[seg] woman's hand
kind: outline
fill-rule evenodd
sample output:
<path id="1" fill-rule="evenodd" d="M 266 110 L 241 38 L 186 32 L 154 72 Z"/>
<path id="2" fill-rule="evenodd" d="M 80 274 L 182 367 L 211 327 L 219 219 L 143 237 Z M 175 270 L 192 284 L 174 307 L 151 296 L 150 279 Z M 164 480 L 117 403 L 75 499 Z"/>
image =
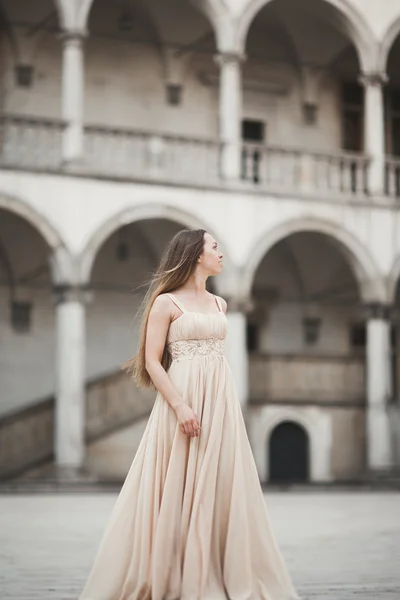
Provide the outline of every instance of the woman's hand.
<path id="1" fill-rule="evenodd" d="M 191 437 L 197 437 L 200 435 L 200 431 L 201 427 L 197 416 L 191 408 L 186 404 L 181 404 L 175 408 L 175 412 L 179 423 L 180 430 L 185 434 Z"/>

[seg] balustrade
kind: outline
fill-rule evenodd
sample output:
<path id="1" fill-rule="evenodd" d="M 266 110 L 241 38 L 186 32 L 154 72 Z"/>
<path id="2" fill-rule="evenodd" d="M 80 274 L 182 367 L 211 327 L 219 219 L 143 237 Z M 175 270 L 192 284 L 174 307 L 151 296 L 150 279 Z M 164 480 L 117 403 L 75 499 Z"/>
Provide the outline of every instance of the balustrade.
<path id="1" fill-rule="evenodd" d="M 53 454 L 54 436 L 54 402 L 51 398 L 0 419 L 0 478 L 14 475 L 23 470 L 36 465 L 45 460 L 51 460 Z"/>
<path id="2" fill-rule="evenodd" d="M 131 378 L 124 373 L 117 373 L 91 383 L 87 388 L 86 401 L 86 440 L 90 442 L 114 431 L 127 426 L 134 421 L 149 415 L 153 405 L 154 393 L 146 390 L 138 390 L 133 384 Z"/>
<path id="3" fill-rule="evenodd" d="M 178 183 L 206 184 L 217 183 L 219 179 L 219 144 L 214 141 L 194 139 L 136 131 L 108 128 L 86 127 L 84 145 L 84 165 L 90 172 L 120 177 L 157 180 Z"/>
<path id="4" fill-rule="evenodd" d="M 391 157 L 386 159 L 385 186 L 385 192 L 387 196 L 399 198 L 400 196 L 400 158 Z"/>
<path id="5" fill-rule="evenodd" d="M 292 188 L 298 184 L 298 169 L 300 162 L 301 152 L 294 150 L 288 150 L 284 148 L 275 148 L 264 146 L 260 144 L 251 144 L 245 143 L 242 148 L 242 179 L 267 187 L 276 188 Z"/>
<path id="6" fill-rule="evenodd" d="M 364 402 L 366 393 L 364 357 L 321 357 L 254 354 L 250 356 L 249 368 L 250 372 L 250 399 L 256 402 L 279 401 L 354 402 Z"/>
<path id="7" fill-rule="evenodd" d="M 54 457 L 55 419 L 55 406 L 53 398 L 49 398 L 12 414 L 0 417 L 0 479 L 17 475 L 41 464 L 50 464 Z M 90 443 L 149 415 L 153 405 L 154 395 L 151 391 L 138 390 L 133 384 L 130 378 L 122 371 L 88 383 L 86 391 L 86 404 L 85 433 L 86 443 Z"/>
<path id="8" fill-rule="evenodd" d="M 343 193 L 349 195 L 363 195 L 367 193 L 367 177 L 368 159 L 362 155 L 349 153 L 338 154 L 340 155 L 322 154 L 314 154 L 313 157 L 315 163 L 316 177 L 316 187 L 318 191 L 322 191 L 338 193 Z"/>
<path id="9" fill-rule="evenodd" d="M 86 126 L 84 132 L 84 145 L 83 156 L 67 167 L 84 175 L 204 186 L 225 186 L 221 172 L 221 144 L 216 141 L 109 127 Z M 361 154 L 344 153 L 332 154 L 246 143 L 242 145 L 241 166 L 241 179 L 265 191 L 325 195 L 365 196 L 368 192 L 367 187 L 369 160 Z M 67 168 L 62 159 L 62 142 L 65 124 L 61 121 L 31 117 L 4 115 L 0 120 L 0 166 L 55 171 Z M 400 197 L 400 159 L 388 158 L 386 162 L 386 195 Z"/>
<path id="10" fill-rule="evenodd" d="M 309 152 L 303 150 L 265 146 L 258 144 L 249 144 L 245 143 L 242 150 L 242 179 L 259 185 L 264 188 L 288 191 L 292 190 L 313 193 L 323 192 L 329 194 L 366 195 L 366 180 L 368 160 L 361 155 L 348 153 L 337 154 L 339 155 Z"/>
<path id="11" fill-rule="evenodd" d="M 60 168 L 62 161 L 61 148 L 64 125 L 61 121 L 39 118 L 8 115 L 0 117 L 0 165 L 15 168 L 31 168 L 45 170 L 56 170 Z"/>

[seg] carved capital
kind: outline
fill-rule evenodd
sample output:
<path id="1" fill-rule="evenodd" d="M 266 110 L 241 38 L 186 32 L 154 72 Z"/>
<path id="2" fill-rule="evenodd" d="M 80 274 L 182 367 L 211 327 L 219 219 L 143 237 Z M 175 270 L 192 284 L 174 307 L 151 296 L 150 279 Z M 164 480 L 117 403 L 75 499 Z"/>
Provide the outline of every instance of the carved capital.
<path id="1" fill-rule="evenodd" d="M 380 303 L 369 303 L 364 305 L 364 312 L 366 320 L 391 320 L 394 306 L 387 304 Z"/>
<path id="2" fill-rule="evenodd" d="M 240 312 L 246 315 L 251 312 L 254 308 L 254 303 L 252 298 L 243 297 L 237 296 L 231 296 L 226 298 L 227 304 L 227 312 Z"/>
<path id="3" fill-rule="evenodd" d="M 53 287 L 53 298 L 56 305 L 62 304 L 70 302 L 78 302 L 84 304 L 90 303 L 93 299 L 93 292 L 89 288 L 82 286 L 58 285 Z"/>
<path id="4" fill-rule="evenodd" d="M 59 35 L 60 40 L 62 41 L 64 45 L 72 45 L 81 46 L 86 38 L 87 36 L 87 31 L 83 30 L 63 30 Z"/>
<path id="5" fill-rule="evenodd" d="M 388 77 L 386 73 L 382 72 L 370 72 L 368 73 L 363 73 L 359 76 L 358 81 L 365 87 L 372 86 L 383 87 L 388 81 Z"/>
<path id="6" fill-rule="evenodd" d="M 226 64 L 230 64 L 235 63 L 240 65 L 245 61 L 247 57 L 244 53 L 234 52 L 220 52 L 214 56 L 214 59 L 220 68 L 226 65 Z"/>

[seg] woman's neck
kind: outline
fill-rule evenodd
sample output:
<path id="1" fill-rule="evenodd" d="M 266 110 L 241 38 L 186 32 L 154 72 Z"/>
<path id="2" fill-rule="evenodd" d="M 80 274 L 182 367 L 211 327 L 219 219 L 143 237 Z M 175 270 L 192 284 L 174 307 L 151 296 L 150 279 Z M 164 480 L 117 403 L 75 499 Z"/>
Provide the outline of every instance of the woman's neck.
<path id="1" fill-rule="evenodd" d="M 200 273 L 194 273 L 188 280 L 180 289 L 184 290 L 191 293 L 195 296 L 203 296 L 207 294 L 206 284 L 207 278 L 204 274 Z"/>

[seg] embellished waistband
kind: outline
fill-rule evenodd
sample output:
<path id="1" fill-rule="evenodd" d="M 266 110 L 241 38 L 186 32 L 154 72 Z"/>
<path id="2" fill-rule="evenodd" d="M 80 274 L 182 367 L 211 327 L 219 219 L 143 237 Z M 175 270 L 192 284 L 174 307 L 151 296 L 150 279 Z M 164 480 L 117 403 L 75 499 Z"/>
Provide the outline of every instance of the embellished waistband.
<path id="1" fill-rule="evenodd" d="M 180 340 L 168 343 L 167 347 L 173 361 L 180 358 L 187 358 L 192 359 L 196 356 L 200 355 L 215 356 L 224 356 L 224 339 L 214 338 L 207 338 L 209 339 L 191 340 Z"/>

